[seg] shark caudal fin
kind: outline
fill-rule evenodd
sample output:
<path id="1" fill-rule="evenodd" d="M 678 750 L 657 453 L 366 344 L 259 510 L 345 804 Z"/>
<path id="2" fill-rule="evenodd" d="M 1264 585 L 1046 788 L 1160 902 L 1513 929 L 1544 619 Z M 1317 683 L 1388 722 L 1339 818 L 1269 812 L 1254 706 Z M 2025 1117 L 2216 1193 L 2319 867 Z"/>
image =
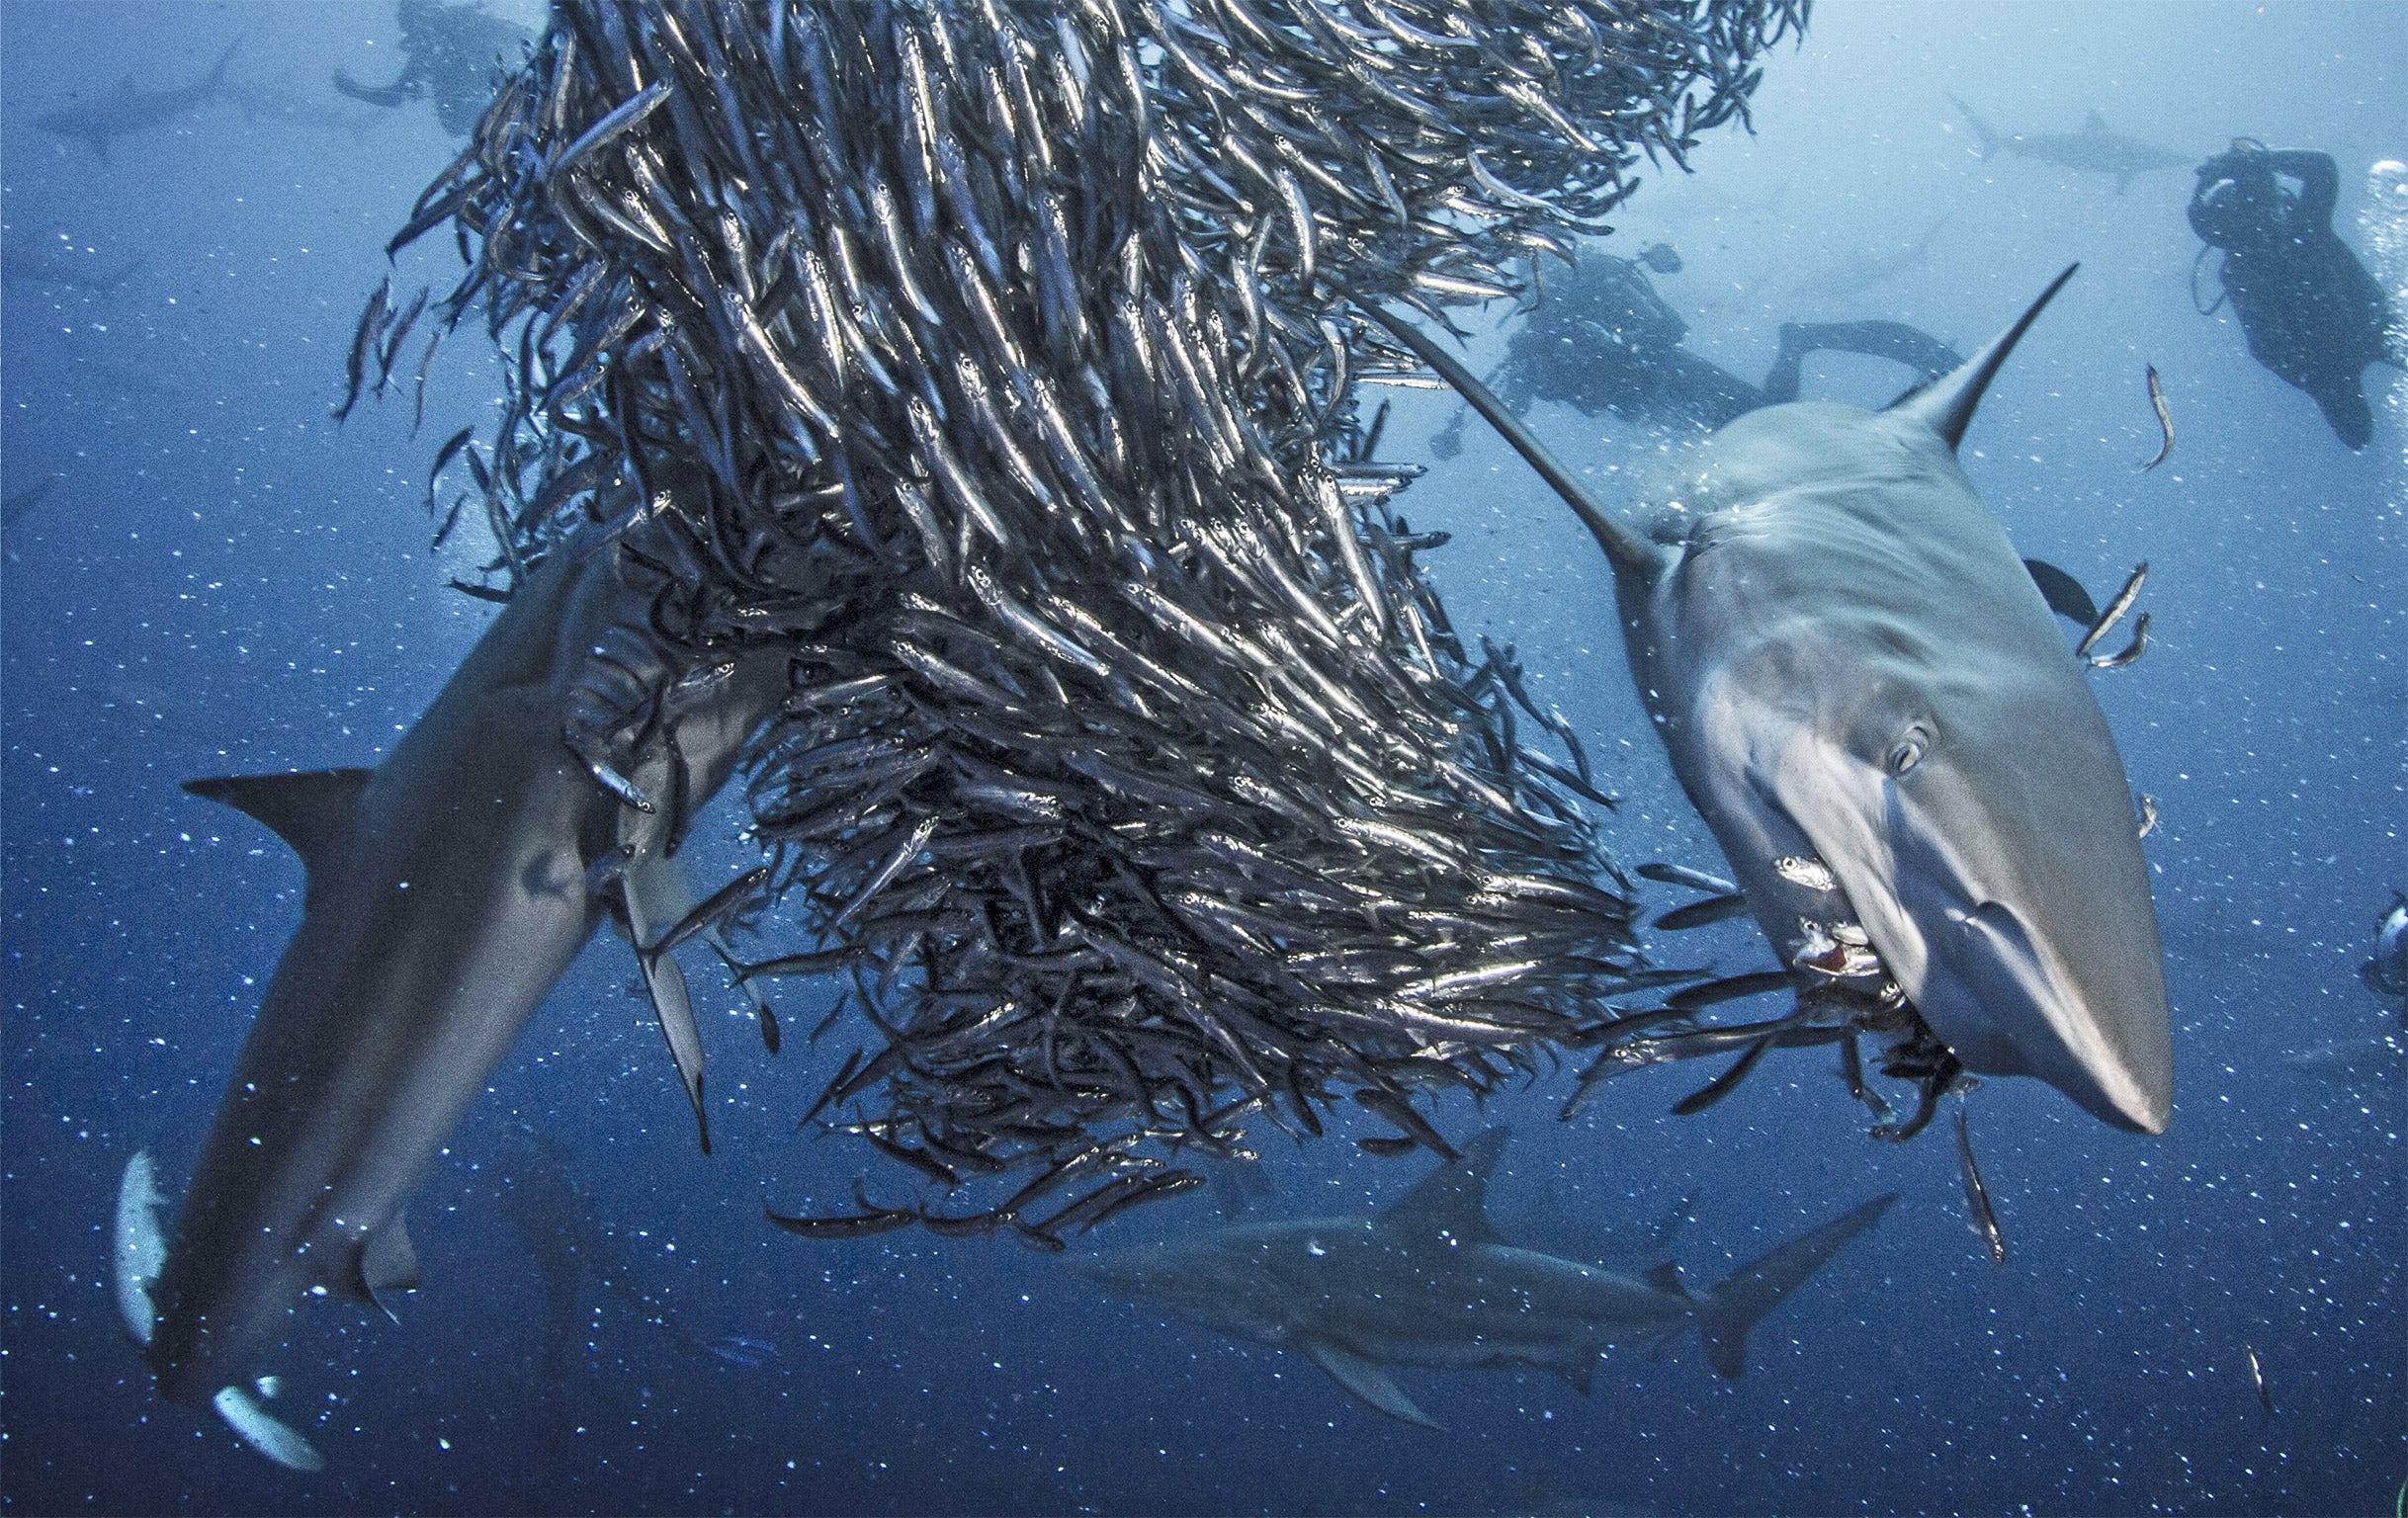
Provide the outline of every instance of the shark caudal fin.
<path id="1" fill-rule="evenodd" d="M 1948 98 L 1964 116 L 1974 131 L 1980 147 L 1980 158 L 1989 160 L 2005 144 L 2005 139 L 1957 96 L 1949 93 Z"/>
<path id="2" fill-rule="evenodd" d="M 157 1214 L 165 1200 L 157 1189 L 153 1164 L 146 1151 L 137 1151 L 129 1161 L 123 1173 L 116 1206 L 112 1255 L 116 1304 L 127 1332 L 139 1346 L 149 1346 L 157 1317 L 151 1291 L 164 1266 L 167 1250 Z"/>
<path id="3" fill-rule="evenodd" d="M 2043 291 L 2015 323 L 1954 372 L 1904 397 L 1887 409 L 1891 412 L 1921 422 L 1941 438 L 1952 451 L 1958 448 L 1983 394 L 2021 337 L 2079 267 L 2078 263 L 2067 266 Z"/>
<path id="4" fill-rule="evenodd" d="M 1846 1243 L 1874 1226 L 1899 1197 L 1893 1193 L 1874 1198 L 1845 1216 L 1781 1245 L 1738 1269 L 1693 1304 L 1709 1364 L 1725 1379 L 1739 1379 L 1746 1370 L 1745 1337 L 1753 1327 L 1827 1264 Z"/>

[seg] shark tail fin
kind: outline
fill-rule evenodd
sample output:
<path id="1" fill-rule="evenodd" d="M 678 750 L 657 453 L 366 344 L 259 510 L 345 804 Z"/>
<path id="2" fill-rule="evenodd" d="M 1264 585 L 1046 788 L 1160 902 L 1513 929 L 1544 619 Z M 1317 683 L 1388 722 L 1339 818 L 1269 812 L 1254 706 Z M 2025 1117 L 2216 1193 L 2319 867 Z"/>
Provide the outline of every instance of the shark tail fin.
<path id="1" fill-rule="evenodd" d="M 1891 407 L 1891 411 L 1923 423 L 1941 438 L 1952 452 L 1959 446 L 1983 394 L 2021 337 L 2079 267 L 2079 263 L 2068 265 L 2044 290 L 2016 322 L 1953 373 L 1910 394 Z"/>
<path id="2" fill-rule="evenodd" d="M 1724 1379 L 1739 1379 L 1746 1370 L 1745 1340 L 1749 1331 L 1823 1267 L 1851 1239 L 1875 1225 L 1899 1197 L 1895 1193 L 1879 1196 L 1849 1213 L 1781 1245 L 1737 1270 L 1695 1302 L 1696 1318 L 1710 1365 Z"/>
<path id="3" fill-rule="evenodd" d="M 2004 144 L 2004 140 L 1993 127 L 1959 98 L 1951 94 L 1947 96 L 1966 119 L 1975 134 L 1980 147 L 1980 157 L 1986 161 L 1993 157 Z"/>

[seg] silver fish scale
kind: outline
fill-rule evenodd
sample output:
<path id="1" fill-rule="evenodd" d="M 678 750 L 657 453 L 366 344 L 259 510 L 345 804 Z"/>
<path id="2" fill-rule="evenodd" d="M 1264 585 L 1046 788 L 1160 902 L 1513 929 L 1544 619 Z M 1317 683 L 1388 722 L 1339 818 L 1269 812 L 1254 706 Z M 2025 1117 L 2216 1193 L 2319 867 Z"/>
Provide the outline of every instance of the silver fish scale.
<path id="1" fill-rule="evenodd" d="M 698 464 L 709 486 L 675 497 L 685 531 L 670 628 L 709 644 L 758 637 L 765 607 L 792 650 L 799 698 L 757 743 L 748 798 L 797 928 L 851 951 L 890 1047 L 835 1093 L 875 1139 L 962 1177 L 1009 1165 L 1128 1181 L 1133 1134 L 1227 1149 L 1249 1112 L 1318 1131 L 1315 1109 L 1355 1089 L 1486 1088 L 1587 1026 L 1639 960 L 1604 846 L 1573 795 L 1514 755 L 1510 694 L 1466 657 L 1388 502 L 1413 471 L 1370 467 L 1354 381 L 1410 362 L 1347 311 L 1347 289 L 1424 310 L 1519 289 L 1518 263 L 1621 203 L 1642 155 L 1681 160 L 1700 132 L 1744 113 L 1758 55 L 1803 23 L 1803 0 L 1489 0 L 1476 8 L 1409 0 L 975 0 L 908 7 L 836 0 L 561 0 L 526 66 L 504 82 L 466 154 L 422 196 L 399 242 L 450 221 L 470 269 L 436 313 L 452 325 L 479 307 L 510 371 L 488 494 L 500 571 L 511 575 L 629 504 L 624 489 L 546 489 L 577 467 L 633 483 Z M 985 1216 L 1050 1247 L 1035 1189 Z M 1563 884 L 1563 891 L 1484 889 L 1499 876 Z M 1408 920 L 1433 911 L 1450 931 L 1433 944 Z"/>

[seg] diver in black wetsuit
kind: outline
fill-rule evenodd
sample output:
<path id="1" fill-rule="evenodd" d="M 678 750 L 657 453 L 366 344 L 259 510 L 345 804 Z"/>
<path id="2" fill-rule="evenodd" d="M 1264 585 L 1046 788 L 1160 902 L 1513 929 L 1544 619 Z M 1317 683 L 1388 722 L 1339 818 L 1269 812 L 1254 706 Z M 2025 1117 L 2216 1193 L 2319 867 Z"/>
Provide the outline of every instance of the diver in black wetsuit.
<path id="1" fill-rule="evenodd" d="M 1904 323 L 1880 320 L 1782 325 L 1779 351 L 1762 385 L 1754 384 L 1681 348 L 1687 325 L 1658 295 L 1637 262 L 1591 251 L 1583 255 L 1567 287 L 1550 293 L 1509 340 L 1505 358 L 1488 382 L 1517 415 L 1539 399 L 1563 402 L 1591 415 L 1603 411 L 1649 423 L 1684 422 L 1711 431 L 1751 410 L 1797 399 L 1804 357 L 1817 350 L 1851 352 L 1898 361 L 1927 380 L 1951 371 L 1963 361 L 1949 346 Z M 1460 451 L 1461 413 L 1431 440 L 1434 454 L 1449 459 Z"/>
<path id="2" fill-rule="evenodd" d="M 333 80 L 336 90 L 351 98 L 387 109 L 432 96 L 440 123 L 449 133 L 464 136 L 472 132 L 493 96 L 493 75 L 497 67 L 515 66 L 532 37 L 524 28 L 484 12 L 480 0 L 445 5 L 436 0 L 398 0 L 396 15 L 406 60 L 400 75 L 388 86 L 362 85 L 337 68 Z"/>
<path id="3" fill-rule="evenodd" d="M 2335 161 L 2326 153 L 2303 150 L 2272 151 L 2246 137 L 2200 166 L 2187 216 L 2206 244 L 2224 250 L 2220 279 L 2246 334 L 2249 351 L 2264 367 L 2315 399 L 2340 440 L 2357 450 L 2371 439 L 2372 420 L 2361 374 L 2369 363 L 2403 364 L 2403 356 L 2388 345 L 2388 305 L 2377 283 L 2330 226 L 2339 188 Z M 2297 180 L 2296 191 L 2281 181 Z"/>

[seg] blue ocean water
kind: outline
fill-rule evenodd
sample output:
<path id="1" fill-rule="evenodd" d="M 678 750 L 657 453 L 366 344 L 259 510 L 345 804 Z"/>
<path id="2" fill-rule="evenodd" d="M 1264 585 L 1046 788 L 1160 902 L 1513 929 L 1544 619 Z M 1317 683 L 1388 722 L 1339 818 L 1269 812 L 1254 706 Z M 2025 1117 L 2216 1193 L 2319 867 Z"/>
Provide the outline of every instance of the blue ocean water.
<path id="1" fill-rule="evenodd" d="M 1656 282 L 1707 358 L 1761 375 L 1784 320 L 1885 315 L 1971 347 L 2002 327 L 2065 261 L 2085 267 L 2006 370 L 1966 444 L 1966 464 L 2019 543 L 2105 592 L 2146 557 L 2154 651 L 2097 684 L 2133 777 L 2163 817 L 2148 842 L 2176 1010 L 2178 1110 L 2163 1138 L 2116 1136 L 2035 1083 L 1990 1081 L 1971 1110 L 2010 1254 L 1995 1267 L 1966 1223 L 1947 1134 L 1880 1145 L 1819 1055 L 1778 1057 L 1707 1114 L 1667 1117 L 1697 1072 L 1633 1075 L 1568 1126 L 1569 1070 L 1487 1106 L 1440 1105 L 1449 1133 L 1512 1127 L 1493 1213 L 1514 1242 L 1595 1260 L 1690 1197 L 1674 1254 L 1702 1281 L 1884 1190 L 1905 1200 L 1754 1336 L 1745 1380 L 1717 1381 L 1692 1339 L 1611 1353 L 1587 1397 L 1545 1372 L 1399 1373 L 1444 1433 L 1383 1419 L 1296 1355 L 1238 1345 L 1095 1290 L 1004 1239 L 805 1242 L 768 1229 L 760 1209 L 844 1211 L 861 1153 L 791 1130 L 852 1043 L 802 1044 L 832 992 L 782 987 L 789 1047 L 768 1057 L 731 995 L 708 988 L 716 1153 L 705 1159 L 623 945 L 602 935 L 548 1002 L 409 1210 L 426 1280 L 392 1322 L 330 1303 L 297 1324 L 278 1404 L 329 1457 L 314 1476 L 270 1467 L 206 1415 L 157 1399 L 110 1301 L 107 1224 L 126 1157 L 147 1147 L 180 1188 L 267 976 L 299 914 L 300 868 L 262 828 L 176 789 L 188 777 L 374 762 L 437 691 L 491 612 L 442 586 L 476 550 L 430 553 L 420 492 L 434 442 L 486 417 L 500 384 L 470 341 L 439 356 L 415 438 L 407 392 L 331 422 L 354 319 L 416 191 L 458 150 L 425 105 L 385 113 L 333 94 L 330 71 L 389 78 L 397 39 L 386 5 L 0 3 L 0 467 L 8 493 L 55 481 L 6 532 L 0 574 L 0 1505 L 16 1511 L 1595 1512 L 2389 1512 L 2408 1465 L 2402 1070 L 2300 1068 L 2285 1054 L 2374 1045 L 2389 1016 L 2357 978 L 2375 917 L 2407 881 L 2404 423 L 2394 396 L 2363 454 L 2337 444 L 2307 399 L 2250 361 L 2232 317 L 2193 309 L 2183 168 L 2114 183 L 2013 154 L 1980 159 L 1950 91 L 2010 131 L 2073 131 L 2094 108 L 2117 130 L 2202 158 L 2238 133 L 2334 154 L 2353 241 L 2369 164 L 2407 155 L 2408 39 L 2390 5 L 1819 5 L 1804 45 L 1768 58 L 1753 137 L 1725 131 L 1631 203 L 1608 251 L 1674 242 L 1684 268 Z M 1455 541 L 1430 560 L 1460 627 L 1513 642 L 1627 799 L 1610 831 L 1621 856 L 1719 867 L 1630 695 L 1594 547 L 1505 449 L 1476 428 L 1403 502 Z M 1365 1212 L 1401 1194 L 1425 1164 L 1265 1135 L 1255 1217 Z M 229 92 L 97 155 L 34 121 L 82 97 L 193 80 L 238 36 Z M 1542 405 L 1533 424 L 1610 494 L 1676 460 L 1679 438 Z M 1113 1223 L 1112 1245 L 1217 1227 L 1242 1199 L 1230 1184 Z M 1897 387 L 1890 370 L 1825 357 L 1808 392 L 1876 405 Z M 1402 391 L 1387 452 L 1420 458 L 1452 399 Z M 1817 275 L 1904 248 L 1936 225 L 1929 259 L 1846 295 Z M 1660 952 L 1752 969 L 1751 932 L 1738 923 Z M 697 830 L 715 874 L 746 862 L 726 804 Z M 2162 468 L 2142 376 L 2161 372 L 2180 442 Z M 405 254 L 396 287 L 450 275 L 449 249 Z"/>

